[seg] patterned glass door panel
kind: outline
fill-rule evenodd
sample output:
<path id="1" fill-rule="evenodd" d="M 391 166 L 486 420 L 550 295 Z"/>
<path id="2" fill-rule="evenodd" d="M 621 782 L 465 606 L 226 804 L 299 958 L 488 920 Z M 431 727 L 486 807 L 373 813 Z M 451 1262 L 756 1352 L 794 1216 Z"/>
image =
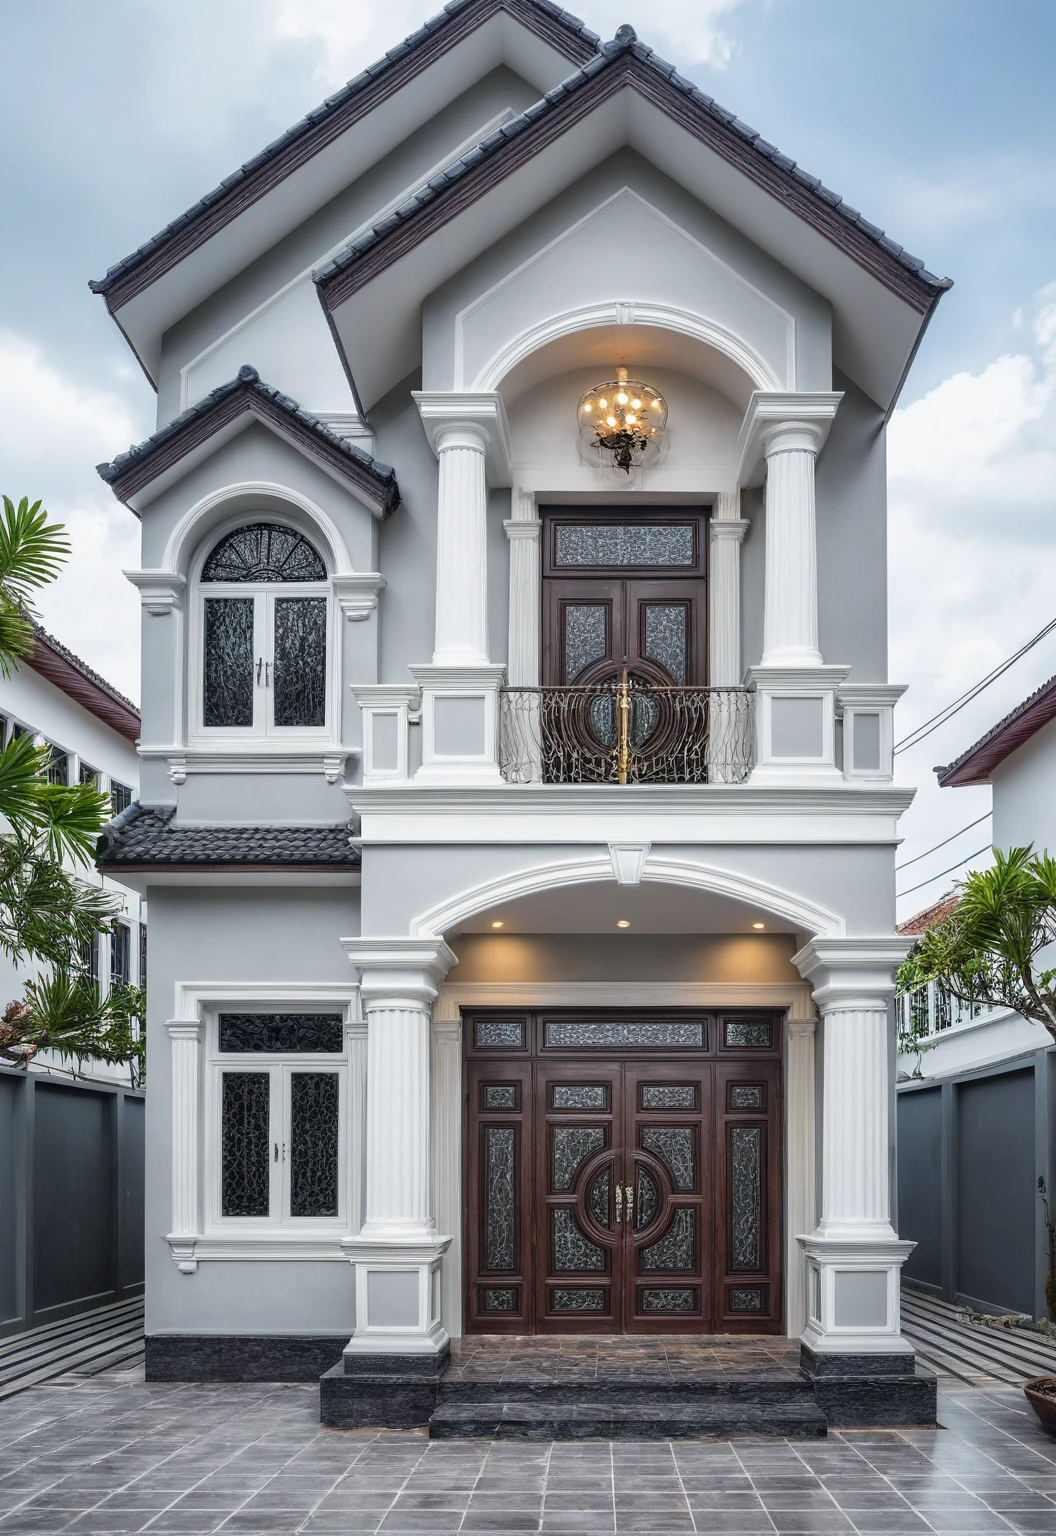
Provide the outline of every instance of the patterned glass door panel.
<path id="1" fill-rule="evenodd" d="M 722 1332 L 758 1332 L 780 1319 L 780 1279 L 778 1234 L 781 1209 L 778 1174 L 781 1158 L 778 1136 L 779 1123 L 780 1067 L 777 1061 L 742 1061 L 723 1061 L 718 1064 L 715 1101 L 717 1118 L 717 1194 L 719 1217 L 715 1224 L 716 1246 L 716 1327 Z"/>
<path id="2" fill-rule="evenodd" d="M 540 1064 L 536 1070 L 536 1185 L 537 1319 L 548 1331 L 613 1332 L 622 1328 L 623 1280 L 617 1194 L 623 1178 L 622 1135 L 622 1071 L 600 1063 Z"/>
<path id="3" fill-rule="evenodd" d="M 711 1315 L 712 1226 L 710 1188 L 712 1129 L 713 1065 L 697 1059 L 678 1066 L 630 1063 L 625 1068 L 625 1110 L 632 1205 L 628 1212 L 625 1237 L 627 1277 L 625 1327 L 628 1332 L 686 1331 L 687 1325 L 709 1328 Z"/>
<path id="4" fill-rule="evenodd" d="M 479 1059 L 470 1063 L 467 1082 L 469 1136 L 466 1198 L 467 1271 L 466 1322 L 474 1331 L 523 1333 L 528 1331 L 532 1310 L 530 1284 L 532 1249 L 531 1224 L 531 1066 L 528 1061 Z"/>

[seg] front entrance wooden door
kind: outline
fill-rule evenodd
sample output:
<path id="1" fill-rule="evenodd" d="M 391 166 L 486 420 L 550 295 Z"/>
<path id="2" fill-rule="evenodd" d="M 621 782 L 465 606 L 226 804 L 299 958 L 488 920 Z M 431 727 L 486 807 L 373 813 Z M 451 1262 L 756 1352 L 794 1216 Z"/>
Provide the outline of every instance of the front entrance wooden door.
<path id="1" fill-rule="evenodd" d="M 466 1331 L 567 1332 L 777 1332 L 780 1327 L 780 1023 L 759 1014 L 701 1017 L 667 1012 L 665 1016 L 477 1015 L 467 1021 Z"/>

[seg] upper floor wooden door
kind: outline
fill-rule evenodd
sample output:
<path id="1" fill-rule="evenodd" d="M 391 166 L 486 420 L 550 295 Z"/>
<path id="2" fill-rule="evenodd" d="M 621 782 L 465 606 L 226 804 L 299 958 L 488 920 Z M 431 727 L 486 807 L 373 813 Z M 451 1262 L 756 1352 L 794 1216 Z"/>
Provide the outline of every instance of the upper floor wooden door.
<path id="1" fill-rule="evenodd" d="M 543 508 L 543 685 L 603 684 L 621 675 L 624 667 L 638 682 L 662 686 L 703 686 L 706 681 L 706 514 L 700 510 L 656 512 L 650 509 L 588 510 L 573 508 Z"/>

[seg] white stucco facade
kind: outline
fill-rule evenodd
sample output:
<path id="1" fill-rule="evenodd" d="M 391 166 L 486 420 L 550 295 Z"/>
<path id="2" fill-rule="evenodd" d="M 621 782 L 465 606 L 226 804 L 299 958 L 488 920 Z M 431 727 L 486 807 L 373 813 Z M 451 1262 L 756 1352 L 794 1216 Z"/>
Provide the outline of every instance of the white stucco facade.
<path id="1" fill-rule="evenodd" d="M 162 434 L 106 474 L 141 520 L 144 677 L 140 799 L 158 835 L 120 829 L 103 867 L 121 869 L 151 901 L 147 1334 L 163 1340 L 348 1335 L 346 1356 L 431 1355 L 469 1325 L 464 1019 L 475 1010 L 686 1014 L 768 1010 L 777 1022 L 781 1150 L 767 1232 L 780 1261 L 767 1293 L 770 1323 L 819 1355 L 904 1357 L 897 1280 L 907 1250 L 891 1224 L 894 974 L 907 946 L 894 933 L 894 852 L 908 793 L 891 783 L 893 685 L 886 672 L 884 421 L 937 293 L 868 235 L 832 230 L 821 212 L 792 212 L 726 152 L 693 137 L 632 33 L 602 50 L 502 9 L 466 32 L 377 108 L 377 142 L 350 123 L 340 186 L 330 158 L 298 171 L 165 270 L 113 279 L 106 299 L 158 380 Z M 699 671 L 678 685 L 708 698 L 697 767 L 635 782 L 579 782 L 553 767 L 545 733 L 515 762 L 511 689 L 559 692 L 548 626 L 556 515 L 619 528 L 699 517 Z M 670 426 L 655 460 L 624 474 L 582 443 L 576 402 L 621 364 L 666 396 Z M 307 1070 L 338 1083 L 329 1213 L 297 1216 L 293 1077 Z M 227 1096 L 266 1090 L 234 1084 L 237 1050 L 271 1095 L 258 1214 L 233 1214 L 225 1188 Z M 314 602 L 315 701 L 299 723 L 283 724 L 282 597 Z M 306 541 L 302 577 L 214 574 L 224 539 L 263 526 Z M 328 1050 L 233 1048 L 232 1015 L 340 1018 Z M 584 102 L 578 127 L 522 147 L 573 96 Z M 341 857 L 259 851 L 307 843 L 343 827 Z M 737 709 L 745 761 L 719 761 L 716 743 Z M 210 632 L 225 599 L 231 650 L 222 666 Z M 264 385 L 311 408 L 307 426 Z"/>

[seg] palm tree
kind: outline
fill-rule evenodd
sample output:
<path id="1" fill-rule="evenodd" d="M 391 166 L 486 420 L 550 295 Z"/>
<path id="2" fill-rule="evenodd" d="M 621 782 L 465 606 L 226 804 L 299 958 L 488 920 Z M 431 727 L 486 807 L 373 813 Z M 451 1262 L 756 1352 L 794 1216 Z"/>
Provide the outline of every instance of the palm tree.
<path id="1" fill-rule="evenodd" d="M 89 782 L 67 786 L 48 782 L 50 749 L 23 735 L 12 738 L 0 753 L 0 949 L 15 962 L 39 967 L 39 977 L 26 983 L 24 999 L 10 1003 L 0 1020 L 0 1058 L 26 1067 L 39 1050 L 52 1048 L 67 1058 L 133 1061 L 134 1077 L 143 1052 L 130 1021 L 142 1013 L 142 997 L 137 988 L 113 988 L 104 999 L 96 982 L 83 973 L 83 957 L 97 934 L 107 929 L 119 906 L 115 898 L 77 875 L 94 864 L 96 838 L 112 812 L 108 798 Z M 34 635 L 31 601 L 33 594 L 56 577 L 71 550 L 62 525 L 50 522 L 40 502 L 14 502 L 4 495 L 0 527 L 0 676 L 9 676 L 32 650 Z"/>

